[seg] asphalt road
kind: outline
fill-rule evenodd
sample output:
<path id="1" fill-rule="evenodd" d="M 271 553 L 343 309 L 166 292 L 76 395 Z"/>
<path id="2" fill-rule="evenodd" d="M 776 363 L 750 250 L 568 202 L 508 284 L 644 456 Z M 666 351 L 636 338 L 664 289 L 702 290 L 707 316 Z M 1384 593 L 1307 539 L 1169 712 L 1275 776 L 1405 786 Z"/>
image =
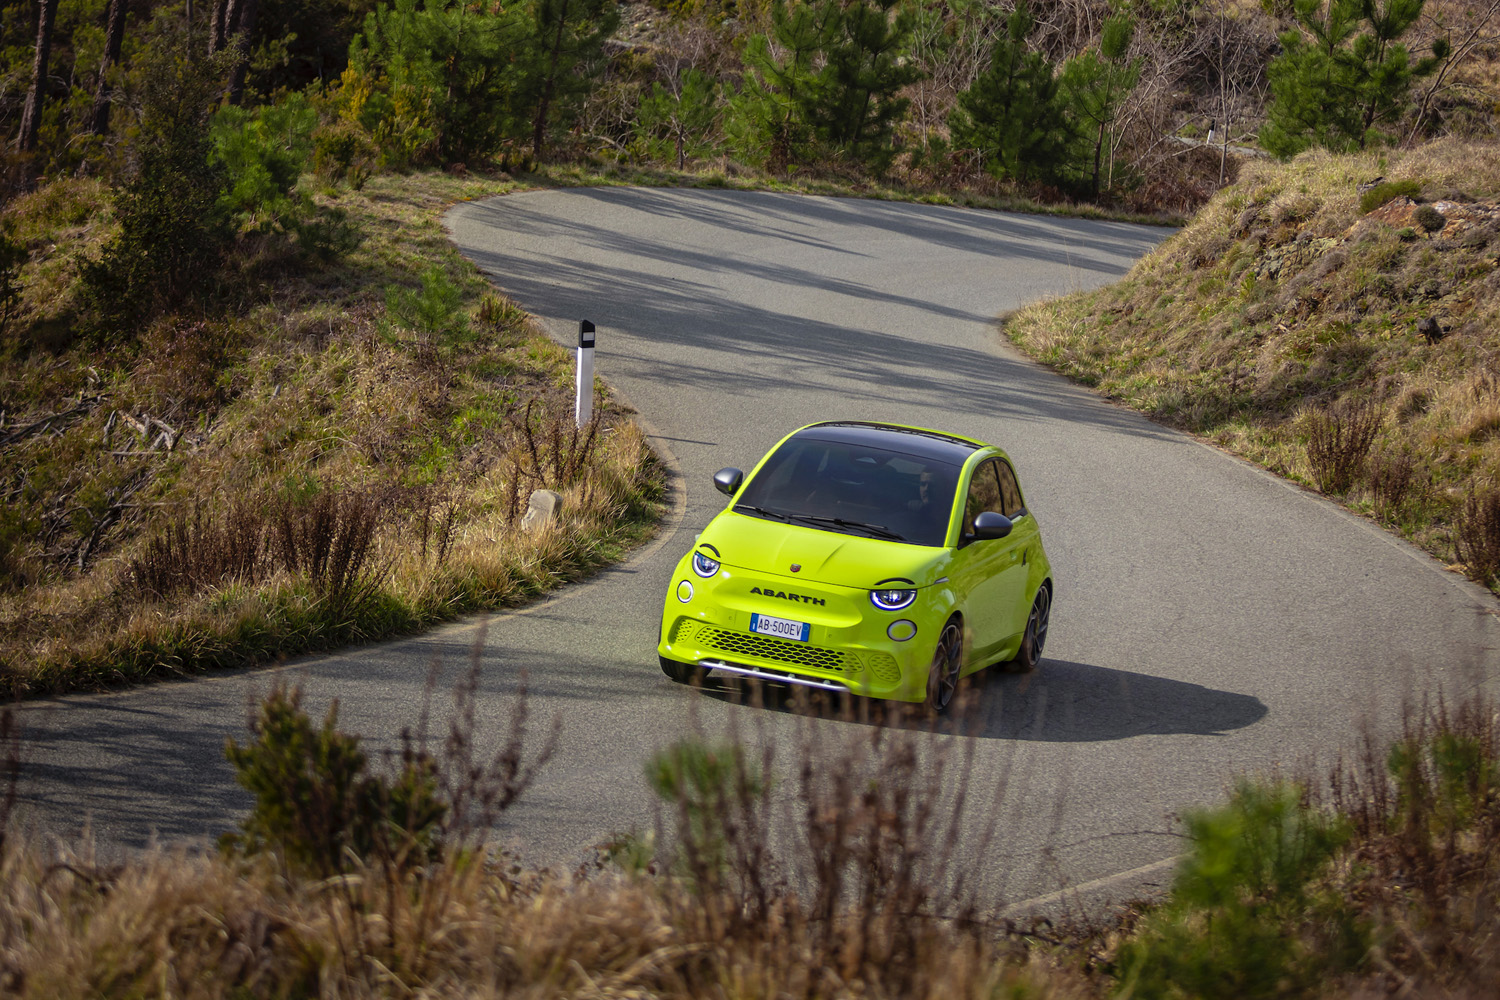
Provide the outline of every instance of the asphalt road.
<path id="1" fill-rule="evenodd" d="M 932 747 L 972 754 L 980 797 L 998 793 L 999 839 L 962 860 L 1011 901 L 1085 883 L 1125 888 L 1158 882 L 1181 843 L 1167 832 L 1171 811 L 1218 797 L 1238 772 L 1326 765 L 1368 726 L 1388 731 L 1407 700 L 1441 692 L 1451 701 L 1500 678 L 1495 601 L 1422 554 L 1330 504 L 1228 456 L 1109 404 L 1028 362 L 1001 341 L 992 317 L 1040 296 L 1096 286 L 1116 278 L 1169 232 L 1123 224 L 774 194 L 613 188 L 540 192 L 457 206 L 446 217 L 456 243 L 499 285 L 571 344 L 580 317 L 599 324 L 598 371 L 634 405 L 679 473 L 678 503 L 659 537 L 625 564 L 536 607 L 489 621 L 479 710 L 496 740 L 521 670 L 529 671 L 533 719 L 560 721 L 559 751 L 524 804 L 506 816 L 501 831 L 530 861 L 571 864 L 610 832 L 653 822 L 640 764 L 652 751 L 695 727 L 787 749 L 809 734 L 832 743 L 861 736 L 861 723 L 697 695 L 664 679 L 654 660 L 655 631 L 671 565 L 721 504 L 709 478 L 721 466 L 748 467 L 788 429 L 822 418 L 886 419 L 944 428 L 1000 443 L 1012 454 L 1054 565 L 1058 590 L 1046 662 L 1033 676 L 987 675 L 975 688 L 976 706 L 951 735 L 915 730 Z M 242 734 L 247 701 L 271 683 L 264 670 L 102 696 L 71 697 L 25 707 L 27 813 L 54 832 L 69 833 L 86 821 L 107 845 L 212 835 L 230 826 L 246 804 L 221 756 L 225 736 Z M 385 740 L 416 719 L 430 662 L 462 670 L 478 625 L 468 621 L 416 638 L 292 664 L 316 708 L 338 697 L 345 727 Z"/>

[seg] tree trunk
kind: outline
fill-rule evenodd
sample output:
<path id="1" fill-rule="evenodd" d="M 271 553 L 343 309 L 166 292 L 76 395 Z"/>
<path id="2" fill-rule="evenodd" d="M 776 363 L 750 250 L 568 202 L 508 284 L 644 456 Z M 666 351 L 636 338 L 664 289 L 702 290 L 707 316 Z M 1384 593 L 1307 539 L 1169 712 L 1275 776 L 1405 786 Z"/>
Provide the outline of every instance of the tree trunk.
<path id="1" fill-rule="evenodd" d="M 39 18 L 31 85 L 23 110 L 18 145 L 22 153 L 35 150 L 44 99 L 53 27 L 57 6 L 57 0 L 39 0 Z"/>
<path id="2" fill-rule="evenodd" d="M 551 63 L 538 105 L 533 132 L 533 159 L 540 161 L 546 123 L 555 84 L 558 63 L 560 59 L 567 14 L 569 6 L 568 0 L 564 0 L 559 15 L 557 30 L 553 47 L 550 54 Z"/>
<path id="3" fill-rule="evenodd" d="M 1097 201 L 1100 191 L 1100 181 L 1101 159 L 1106 125 L 1102 120 L 1099 124 L 1094 155 L 1092 179 L 1092 196 Z"/>
<path id="4" fill-rule="evenodd" d="M 108 79 L 109 71 L 120 57 L 126 17 L 126 0 L 110 0 L 107 16 L 105 49 L 99 71 L 99 78 L 90 117 L 92 134 L 103 135 L 107 133 L 112 99 Z"/>
<path id="5" fill-rule="evenodd" d="M 234 5 L 231 22 L 228 26 L 229 34 L 237 50 L 235 65 L 231 74 L 228 92 L 229 104 L 239 104 L 242 98 L 246 75 L 249 67 L 252 40 L 258 15 L 259 0 L 239 0 Z"/>
<path id="6" fill-rule="evenodd" d="M 229 10 L 232 0 L 216 0 L 210 20 L 208 51 L 211 56 L 225 48 Z"/>

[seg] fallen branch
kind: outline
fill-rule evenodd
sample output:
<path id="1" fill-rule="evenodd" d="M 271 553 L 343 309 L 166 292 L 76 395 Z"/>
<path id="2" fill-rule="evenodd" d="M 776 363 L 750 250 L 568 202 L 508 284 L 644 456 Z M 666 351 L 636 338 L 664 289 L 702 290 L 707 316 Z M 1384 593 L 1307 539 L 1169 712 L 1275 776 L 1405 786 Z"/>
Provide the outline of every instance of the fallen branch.
<path id="1" fill-rule="evenodd" d="M 93 407 L 89 404 L 81 404 L 73 409 L 49 415 L 17 429 L 0 439 L 0 448 L 18 442 L 35 433 L 46 430 L 54 421 L 66 420 L 82 414 L 88 413 Z"/>

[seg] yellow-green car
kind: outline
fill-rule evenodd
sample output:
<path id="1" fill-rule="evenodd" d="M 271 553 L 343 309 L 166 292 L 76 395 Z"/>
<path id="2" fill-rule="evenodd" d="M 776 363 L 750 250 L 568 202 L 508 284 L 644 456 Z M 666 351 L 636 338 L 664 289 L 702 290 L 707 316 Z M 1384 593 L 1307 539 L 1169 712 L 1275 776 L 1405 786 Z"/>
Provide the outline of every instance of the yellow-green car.
<path id="1" fill-rule="evenodd" d="M 713 481 L 732 503 L 712 520 L 675 569 L 666 597 L 659 641 L 660 666 L 669 678 L 685 683 L 704 670 L 887 699 L 924 703 L 936 713 L 950 706 L 959 678 L 997 662 L 1028 671 L 1040 662 L 1048 631 L 1053 584 L 1039 529 L 1005 451 L 982 442 L 929 429 L 865 422 L 825 422 L 804 427 L 783 438 L 747 476 L 732 467 L 717 472 Z"/>

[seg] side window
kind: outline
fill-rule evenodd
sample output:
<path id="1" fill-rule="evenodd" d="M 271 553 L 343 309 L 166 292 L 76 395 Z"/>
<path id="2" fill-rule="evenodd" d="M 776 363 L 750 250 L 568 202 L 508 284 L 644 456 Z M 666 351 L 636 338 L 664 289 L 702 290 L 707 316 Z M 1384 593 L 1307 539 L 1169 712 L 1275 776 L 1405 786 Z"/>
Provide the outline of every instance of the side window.
<path id="1" fill-rule="evenodd" d="M 980 513 L 986 511 L 1002 512 L 1002 497 L 996 467 L 999 463 L 995 460 L 989 460 L 975 469 L 967 496 L 963 529 L 965 533 L 972 533 L 974 519 Z"/>
<path id="2" fill-rule="evenodd" d="M 1003 500 L 1003 513 L 1008 517 L 1014 518 L 1024 511 L 1024 506 L 1019 488 L 1013 471 L 1007 462 L 1000 461 L 996 463 L 999 476 L 1000 489 Z"/>

